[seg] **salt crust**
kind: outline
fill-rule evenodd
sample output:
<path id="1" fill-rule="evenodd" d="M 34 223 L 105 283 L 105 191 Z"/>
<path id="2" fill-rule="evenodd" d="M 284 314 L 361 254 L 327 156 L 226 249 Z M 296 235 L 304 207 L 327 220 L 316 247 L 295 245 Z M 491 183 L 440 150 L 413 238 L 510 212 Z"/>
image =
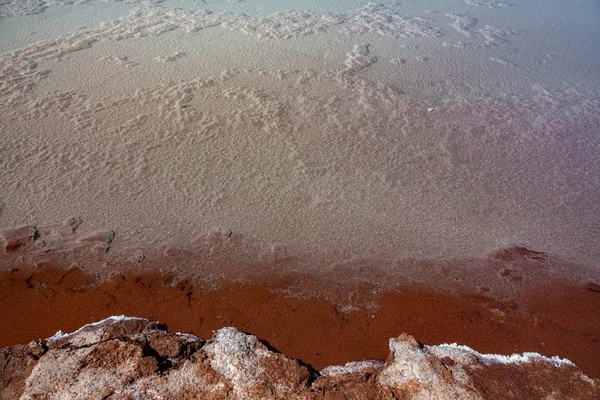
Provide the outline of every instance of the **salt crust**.
<path id="1" fill-rule="evenodd" d="M 489 382 L 492 386 L 504 382 L 509 386 L 523 377 L 533 385 L 543 385 L 535 390 L 540 393 L 577 393 L 577 398 L 591 398 L 596 392 L 596 380 L 590 379 L 570 363 L 564 370 L 546 358 L 534 357 L 527 353 L 520 360 L 537 358 L 541 364 L 530 367 L 518 366 L 508 367 L 508 373 L 485 367 L 482 358 L 491 357 L 495 360 L 503 360 L 494 355 L 482 355 L 462 345 L 421 346 L 411 335 L 403 334 L 389 342 L 391 354 L 386 364 L 373 361 L 352 362 L 342 366 L 331 366 L 312 376 L 317 379 L 308 382 L 310 372 L 295 361 L 269 350 L 254 337 L 229 327 L 215 331 L 211 340 L 193 345 L 198 354 L 170 359 L 173 367 L 160 372 L 144 361 L 143 347 L 150 337 L 182 343 L 166 332 L 157 335 L 154 324 L 142 319 L 117 316 L 85 326 L 73 333 L 82 332 L 69 340 L 69 346 L 51 347 L 37 362 L 25 382 L 25 390 L 21 398 L 99 398 L 109 393 L 119 398 L 168 398 L 199 393 L 205 398 L 234 398 L 238 399 L 269 398 L 316 398 L 331 386 L 336 391 L 350 383 L 350 393 L 362 393 L 357 398 L 375 398 L 377 392 L 400 394 L 412 399 L 484 399 L 489 391 L 481 389 Z M 145 331 L 139 335 L 121 337 L 121 329 L 110 329 L 114 323 L 130 319 L 143 321 L 132 325 Z M 547 382 L 548 373 L 557 378 L 557 382 Z M 117 339 L 106 343 L 101 340 L 106 332 L 108 339 Z M 501 394 L 502 388 L 491 389 L 496 395 Z M 523 398 L 520 392 L 509 398 Z M 194 337 L 190 337 L 191 342 L 199 342 Z"/>
<path id="2" fill-rule="evenodd" d="M 79 333 L 86 329 L 89 329 L 90 327 L 97 326 L 110 322 L 113 323 L 120 321 L 127 320 L 145 320 L 142 318 L 132 317 L 128 317 L 124 315 L 118 316 L 112 316 L 97 322 L 92 323 L 85 325 L 73 332 L 69 333 L 64 333 L 60 330 L 51 337 L 46 340 L 55 341 L 64 339 L 70 337 Z"/>
<path id="3" fill-rule="evenodd" d="M 257 338 L 240 332 L 236 329 L 231 327 L 226 327 L 214 332 L 213 338 L 204 348 L 205 352 L 210 356 L 210 364 L 213 369 L 221 374 L 233 384 L 236 390 L 244 390 L 258 383 L 263 373 L 263 367 L 260 362 L 261 358 L 268 356 L 270 352 L 261 346 L 257 346 L 258 342 Z"/>
<path id="4" fill-rule="evenodd" d="M 365 360 L 363 361 L 355 361 L 347 363 L 343 366 L 329 366 L 320 371 L 320 374 L 324 376 L 337 376 L 345 374 L 355 373 L 363 371 L 372 368 L 383 367 L 385 364 L 382 362 L 371 360 Z"/>
<path id="5" fill-rule="evenodd" d="M 522 354 L 513 354 L 509 356 L 494 354 L 483 354 L 478 352 L 467 346 L 451 343 L 453 344 L 442 344 L 435 346 L 426 346 L 426 348 L 440 358 L 446 356 L 454 357 L 461 356 L 461 353 L 466 353 L 475 355 L 481 362 L 487 365 L 492 364 L 515 364 L 530 363 L 538 361 L 546 362 L 559 367 L 564 366 L 577 366 L 572 362 L 565 358 L 561 358 L 557 356 L 547 357 L 535 352 L 526 352 Z"/>
<path id="6" fill-rule="evenodd" d="M 244 334 L 232 327 L 225 327 L 216 331 L 212 340 L 206 347 L 207 353 L 212 355 L 211 366 L 225 376 L 238 377 L 245 371 L 256 368 L 260 371 L 259 357 L 243 357 L 244 363 L 238 365 L 235 361 L 238 354 L 251 348 L 255 348 L 258 341 L 256 337 Z M 567 358 L 561 358 L 557 356 L 547 357 L 535 352 L 526 352 L 522 354 L 514 354 L 509 356 L 494 354 L 483 354 L 467 346 L 451 343 L 453 344 L 428 345 L 424 346 L 428 351 L 440 358 L 447 356 L 454 358 L 464 358 L 465 354 L 476 356 L 483 364 L 517 364 L 541 361 L 557 366 L 577 366 Z M 370 368 L 384 365 L 383 363 L 375 360 L 352 361 L 342 366 L 333 365 L 327 367 L 321 371 L 321 375 L 333 376 L 361 371 Z M 145 320 L 142 318 L 121 315 L 109 317 L 100 321 L 88 324 L 70 333 L 60 331 L 46 340 L 55 341 L 70 337 L 94 326 L 126 320 Z M 397 339 L 390 339 L 390 349 L 397 349 Z M 258 378 L 256 374 L 252 374 L 252 377 L 248 376 L 245 382 L 249 384 Z M 200 339 L 196 336 L 178 332 L 177 335 L 196 339 Z M 257 354 L 266 353 L 267 350 L 259 348 Z"/>

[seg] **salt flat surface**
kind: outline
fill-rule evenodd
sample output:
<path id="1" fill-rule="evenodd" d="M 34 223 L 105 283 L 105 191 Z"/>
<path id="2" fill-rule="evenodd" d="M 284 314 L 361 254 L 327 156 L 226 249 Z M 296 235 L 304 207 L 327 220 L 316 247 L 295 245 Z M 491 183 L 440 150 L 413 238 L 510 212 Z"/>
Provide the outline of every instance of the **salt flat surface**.
<path id="1" fill-rule="evenodd" d="M 28 223 L 55 224 L 77 215 L 84 220 L 81 230 L 113 229 L 116 233 L 113 251 L 159 244 L 176 245 L 219 229 L 228 229 L 260 247 L 281 249 L 293 256 L 322 255 L 324 263 L 366 257 L 378 259 L 479 257 L 505 245 L 518 244 L 595 266 L 600 259 L 600 92 L 598 38 L 600 34 L 600 7 L 597 2 L 459 0 L 402 2 L 379 4 L 356 1 L 129 1 L 23 2 L 17 0 L 0 4 L 0 170 L 0 227 L 12 227 Z"/>

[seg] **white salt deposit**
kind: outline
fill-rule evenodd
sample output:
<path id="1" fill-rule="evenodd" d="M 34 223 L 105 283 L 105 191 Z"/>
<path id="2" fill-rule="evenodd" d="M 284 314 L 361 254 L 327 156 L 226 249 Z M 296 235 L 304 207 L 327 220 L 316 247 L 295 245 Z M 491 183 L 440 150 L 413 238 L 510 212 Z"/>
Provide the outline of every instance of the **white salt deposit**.
<path id="1" fill-rule="evenodd" d="M 178 245 L 194 247 L 194 241 L 219 228 L 234 231 L 258 249 L 287 249 L 276 257 L 299 257 L 315 268 L 358 259 L 445 258 L 480 257 L 506 244 L 518 243 L 593 266 L 599 262 L 600 222 L 600 80 L 596 74 L 600 60 L 596 39 L 600 33 L 600 9 L 590 0 L 567 7 L 560 1 L 411 1 L 389 4 L 360 2 L 192 1 L 72 2 L 40 1 L 4 1 L 0 6 L 0 50 L 0 132 L 0 227 L 56 224 L 76 214 L 82 217 L 81 233 L 110 229 L 116 233 L 110 252 Z"/>
<path id="2" fill-rule="evenodd" d="M 464 0 L 465 4 L 481 7 L 493 8 L 506 7 L 510 6 L 510 4 L 508 3 L 499 2 L 494 0 Z"/>
<path id="3" fill-rule="evenodd" d="M 359 361 L 349 362 L 342 366 L 329 366 L 319 372 L 324 376 L 336 376 L 360 372 L 371 368 L 378 367 L 383 367 L 385 364 L 382 362 L 371 360 L 367 360 L 363 361 Z"/>
<path id="4" fill-rule="evenodd" d="M 222 375 L 233 384 L 235 392 L 242 392 L 248 388 L 258 383 L 262 376 L 264 368 L 261 364 L 261 358 L 266 357 L 270 354 L 268 350 L 262 346 L 259 346 L 257 338 L 240 332 L 237 329 L 229 327 L 220 329 L 214 332 L 213 339 L 203 348 L 210 360 L 210 364 L 213 369 Z"/>
<path id="5" fill-rule="evenodd" d="M 213 337 L 204 348 L 214 369 L 229 379 L 240 380 L 237 384 L 243 387 L 249 387 L 257 380 L 261 372 L 260 358 L 270 353 L 264 346 L 260 345 L 256 337 L 245 334 L 232 327 L 226 327 L 215 331 Z M 393 338 L 389 340 L 389 348 L 395 355 L 403 355 L 406 359 L 406 353 L 419 359 L 413 360 L 398 358 L 394 359 L 394 364 L 401 369 L 403 365 L 426 365 L 422 361 L 430 354 L 439 359 L 448 357 L 462 364 L 468 364 L 472 363 L 473 356 L 485 364 L 515 364 L 537 362 L 542 362 L 559 367 L 566 366 L 576 366 L 570 360 L 556 356 L 547 357 L 535 352 L 526 352 L 522 354 L 513 354 L 509 356 L 494 354 L 483 354 L 467 346 L 457 344 L 423 345 L 424 352 L 416 351 L 417 346 L 415 340 L 403 337 L 399 339 Z M 334 376 L 358 372 L 371 368 L 375 368 L 385 366 L 383 362 L 373 360 L 352 361 L 342 366 L 336 365 L 328 366 L 319 373 L 324 376 Z M 46 340 L 55 341 L 74 336 L 93 327 L 103 325 L 109 325 L 126 320 L 144 320 L 144 318 L 121 316 L 112 316 L 96 322 L 85 325 L 73 332 L 69 333 L 58 332 Z M 176 333 L 176 335 L 195 340 L 200 339 L 194 335 L 183 333 Z M 402 375 L 409 379 L 408 375 L 414 372 L 409 369 L 404 371 Z"/>
<path id="6" fill-rule="evenodd" d="M 52 341 L 60 340 L 66 338 L 70 337 L 79 333 L 90 327 L 98 326 L 104 324 L 110 323 L 110 324 L 121 321 L 128 320 L 142 320 L 142 318 L 132 317 L 128 317 L 124 315 L 118 316 L 112 316 L 96 322 L 85 325 L 73 332 L 69 333 L 64 333 L 61 331 L 56 332 L 52 337 L 47 338 L 47 340 Z"/>
<path id="7" fill-rule="evenodd" d="M 496 363 L 503 364 L 511 364 L 530 363 L 539 361 L 560 367 L 563 366 L 574 366 L 576 365 L 566 358 L 561 358 L 557 356 L 547 357 L 535 352 L 526 352 L 522 354 L 513 354 L 509 356 L 494 354 L 483 354 L 476 351 L 467 346 L 454 344 L 443 344 L 435 346 L 425 346 L 430 352 L 440 358 L 447 356 L 459 359 L 465 354 L 474 355 L 484 364 L 492 364 Z"/>
<path id="8" fill-rule="evenodd" d="M 154 59 L 161 63 L 172 62 L 173 62 L 181 58 L 185 57 L 185 52 L 179 52 L 179 51 L 165 57 L 157 57 Z"/>
<path id="9" fill-rule="evenodd" d="M 460 33 L 468 37 L 472 37 L 471 30 L 477 25 L 477 19 L 472 17 L 467 14 L 447 14 L 445 15 L 455 20 L 453 21 L 455 22 L 447 24 L 457 30 Z"/>

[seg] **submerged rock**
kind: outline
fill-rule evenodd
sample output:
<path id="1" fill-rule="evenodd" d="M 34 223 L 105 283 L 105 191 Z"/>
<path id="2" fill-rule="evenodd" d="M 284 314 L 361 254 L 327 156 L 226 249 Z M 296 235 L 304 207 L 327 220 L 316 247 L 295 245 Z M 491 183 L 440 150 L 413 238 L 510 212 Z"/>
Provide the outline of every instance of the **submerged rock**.
<path id="1" fill-rule="evenodd" d="M 214 399 L 273 399 L 286 398 L 309 399 L 335 398 L 372 399 L 489 399 L 558 398 L 597 399 L 600 395 L 600 380 L 589 378 L 570 361 L 556 357 L 549 358 L 533 353 L 509 356 L 485 355 L 463 346 L 453 345 L 425 346 L 406 333 L 390 341 L 390 353 L 387 362 L 368 361 L 348 363 L 344 366 L 331 366 L 318 372 L 296 360 L 271 350 L 256 338 L 230 327 L 218 330 L 208 342 L 192 335 L 167 333 L 160 324 L 139 318 L 113 317 L 85 326 L 70 334 L 58 333 L 47 340 L 0 350 L 0 398 L 89 399 L 179 399 L 183 398 Z"/>
<path id="2" fill-rule="evenodd" d="M 2 250 L 6 253 L 14 252 L 22 247 L 34 242 L 38 236 L 38 232 L 35 226 L 29 225 L 14 229 L 9 229 L 0 231 L 0 242 L 2 245 Z"/>

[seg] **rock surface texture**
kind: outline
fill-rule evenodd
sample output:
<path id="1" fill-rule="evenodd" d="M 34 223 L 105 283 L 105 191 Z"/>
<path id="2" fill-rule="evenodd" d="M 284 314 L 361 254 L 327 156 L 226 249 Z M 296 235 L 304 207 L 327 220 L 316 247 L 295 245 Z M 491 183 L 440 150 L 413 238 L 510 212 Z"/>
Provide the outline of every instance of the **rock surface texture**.
<path id="1" fill-rule="evenodd" d="M 548 358 L 532 353 L 509 356 L 484 355 L 463 346 L 452 345 L 424 346 L 406 333 L 390 341 L 390 353 L 387 362 L 366 361 L 349 363 L 344 366 L 330 366 L 318 372 L 296 360 L 289 358 L 270 349 L 255 337 L 231 328 L 224 328 L 215 332 L 211 340 L 206 341 L 191 335 L 167 333 L 160 324 L 139 318 L 113 317 L 88 325 L 71 334 L 58 333 L 47 340 L 0 350 L 0 399 L 309 399 L 555 399 L 600 399 L 600 380 L 587 378 L 572 362 L 554 357 Z"/>

